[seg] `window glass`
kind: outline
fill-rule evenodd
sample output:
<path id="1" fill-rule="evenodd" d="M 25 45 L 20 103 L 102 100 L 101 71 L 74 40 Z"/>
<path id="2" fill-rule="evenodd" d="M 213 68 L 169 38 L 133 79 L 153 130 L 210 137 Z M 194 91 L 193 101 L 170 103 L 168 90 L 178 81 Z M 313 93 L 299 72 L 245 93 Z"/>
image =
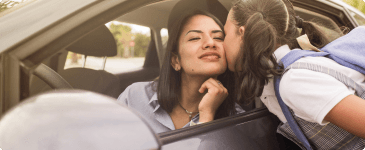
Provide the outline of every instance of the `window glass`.
<path id="1" fill-rule="evenodd" d="M 365 18 L 356 13 L 355 13 L 351 11 L 350 12 L 350 13 L 355 19 L 360 26 L 364 26 L 365 24 Z"/>
<path id="2" fill-rule="evenodd" d="M 165 28 L 164 28 L 160 30 L 161 37 L 162 39 L 162 43 L 165 44 L 167 43 L 168 39 L 168 30 Z"/>
<path id="3" fill-rule="evenodd" d="M 147 49 L 151 39 L 150 34 L 150 28 L 144 26 L 140 26 L 135 24 L 124 23 L 115 21 L 108 22 L 106 25 L 110 31 L 113 35 L 115 39 L 117 47 L 117 55 L 113 57 L 108 57 L 105 66 L 105 70 L 111 73 L 118 73 L 132 70 L 140 68 L 143 66 Z M 64 69 L 76 67 L 82 67 L 84 60 L 84 56 L 80 54 L 69 52 Z M 97 57 L 87 56 L 85 66 L 87 68 L 98 70 L 103 67 L 103 57 Z"/>

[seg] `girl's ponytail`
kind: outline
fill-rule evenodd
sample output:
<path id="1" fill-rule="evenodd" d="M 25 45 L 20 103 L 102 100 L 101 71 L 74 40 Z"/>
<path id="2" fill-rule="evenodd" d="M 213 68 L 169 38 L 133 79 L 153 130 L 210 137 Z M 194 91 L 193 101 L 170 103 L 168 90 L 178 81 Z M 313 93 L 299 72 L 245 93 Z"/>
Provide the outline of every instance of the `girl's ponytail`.
<path id="1" fill-rule="evenodd" d="M 276 62 L 276 60 L 272 54 L 275 50 L 277 46 L 277 34 L 275 28 L 271 24 L 266 21 L 266 17 L 262 12 L 257 12 L 248 18 L 244 26 L 245 28 L 243 36 L 243 42 L 239 56 L 240 55 L 241 59 L 237 59 L 238 62 L 235 64 L 241 64 L 241 66 L 236 66 L 237 70 L 241 70 L 237 75 L 240 84 L 237 92 L 240 93 L 238 98 L 240 103 L 245 105 L 251 103 L 256 97 L 261 95 L 263 87 L 268 81 L 270 75 L 275 74 L 273 75 L 279 74 L 276 69 L 278 65 Z"/>
<path id="2" fill-rule="evenodd" d="M 326 35 L 320 28 L 316 23 L 308 21 L 304 21 L 303 19 L 298 16 L 295 17 L 296 25 L 297 27 L 302 29 L 300 35 L 302 35 L 307 34 L 309 41 L 310 39 L 311 44 L 318 48 L 321 48 L 328 44 L 330 41 L 328 37 Z"/>

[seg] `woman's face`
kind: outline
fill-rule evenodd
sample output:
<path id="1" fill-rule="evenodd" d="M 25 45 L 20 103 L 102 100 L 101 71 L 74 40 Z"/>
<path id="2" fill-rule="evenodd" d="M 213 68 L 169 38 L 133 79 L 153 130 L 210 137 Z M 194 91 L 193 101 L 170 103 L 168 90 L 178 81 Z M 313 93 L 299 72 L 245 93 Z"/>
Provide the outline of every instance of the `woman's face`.
<path id="1" fill-rule="evenodd" d="M 174 68 L 182 68 L 182 74 L 193 75 L 213 76 L 217 76 L 225 72 L 227 66 L 225 52 L 223 48 L 223 44 L 224 36 L 223 32 L 219 25 L 211 18 L 207 16 L 203 15 L 195 15 L 189 19 L 183 28 L 181 34 L 179 38 L 179 44 L 178 51 L 180 56 L 180 60 L 176 56 L 172 58 L 172 64 Z"/>
<path id="2" fill-rule="evenodd" d="M 226 34 L 224 42 L 224 48 L 226 52 L 226 54 L 228 65 L 229 70 L 233 71 L 237 71 L 235 67 L 239 53 L 241 42 L 242 36 L 239 34 L 237 34 L 237 28 L 232 16 L 233 14 L 233 10 L 231 10 L 228 15 L 225 26 L 224 27 L 225 34 Z M 243 32 L 244 28 L 242 26 L 238 31 L 239 33 L 243 34 Z"/>

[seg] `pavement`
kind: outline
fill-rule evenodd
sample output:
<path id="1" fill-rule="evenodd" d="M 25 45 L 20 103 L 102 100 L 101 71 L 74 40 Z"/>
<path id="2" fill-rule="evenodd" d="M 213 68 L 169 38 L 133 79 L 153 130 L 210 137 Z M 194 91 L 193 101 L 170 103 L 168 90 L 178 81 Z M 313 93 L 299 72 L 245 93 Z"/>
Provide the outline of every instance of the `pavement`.
<path id="1" fill-rule="evenodd" d="M 127 71 L 142 67 L 144 63 L 145 58 L 143 57 L 125 58 L 121 58 L 114 57 L 110 58 L 107 58 L 105 66 L 105 70 L 113 74 Z M 97 70 L 101 70 L 101 69 L 103 62 L 103 58 L 89 56 L 86 60 L 86 64 L 85 68 L 88 68 Z M 78 59 L 78 63 L 71 63 L 71 59 L 67 59 L 66 62 L 64 69 L 78 67 L 82 67 L 83 61 L 83 59 Z"/>

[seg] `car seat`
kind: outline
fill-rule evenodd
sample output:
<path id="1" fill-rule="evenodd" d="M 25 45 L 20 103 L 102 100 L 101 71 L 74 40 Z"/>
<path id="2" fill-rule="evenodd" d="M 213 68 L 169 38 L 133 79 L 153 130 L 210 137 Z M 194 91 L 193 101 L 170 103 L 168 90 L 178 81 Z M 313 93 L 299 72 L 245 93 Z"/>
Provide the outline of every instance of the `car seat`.
<path id="1" fill-rule="evenodd" d="M 117 98 L 121 92 L 120 82 L 118 77 L 104 70 L 105 65 L 107 57 L 111 57 L 117 55 L 117 48 L 115 40 L 113 36 L 107 27 L 103 25 L 83 37 L 65 49 L 68 51 L 84 55 L 85 57 L 82 67 L 72 68 L 67 69 L 57 72 L 75 89 L 81 89 L 95 92 L 107 95 L 112 97 Z M 104 57 L 104 61 L 100 70 L 96 70 L 87 68 L 85 66 L 87 56 Z M 44 83 L 36 79 L 31 83 L 30 96 L 36 94 L 42 91 L 50 90 L 51 88 Z"/>

